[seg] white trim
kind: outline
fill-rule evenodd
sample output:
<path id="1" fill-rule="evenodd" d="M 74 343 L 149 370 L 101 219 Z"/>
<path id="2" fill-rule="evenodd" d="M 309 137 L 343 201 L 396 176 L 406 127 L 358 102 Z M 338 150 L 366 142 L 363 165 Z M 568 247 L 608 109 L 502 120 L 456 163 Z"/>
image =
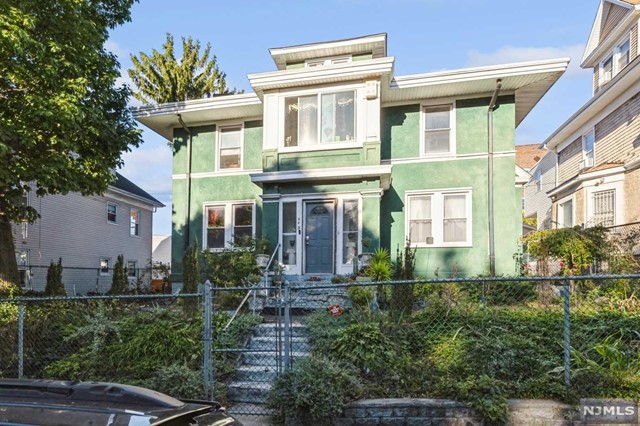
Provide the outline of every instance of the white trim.
<path id="1" fill-rule="evenodd" d="M 612 190 L 615 191 L 615 201 L 614 222 L 613 227 L 624 223 L 624 203 L 625 199 L 624 186 L 624 174 L 621 174 L 598 179 L 585 180 L 583 187 L 585 192 L 584 201 L 586 204 L 584 209 L 585 215 L 585 224 L 592 227 L 593 205 L 593 197 L 594 193 Z"/>
<path id="2" fill-rule="evenodd" d="M 484 159 L 488 157 L 488 153 L 484 152 L 468 154 L 458 154 L 449 156 L 435 157 L 415 157 L 396 159 L 388 160 L 390 159 L 381 160 L 381 165 L 397 165 L 406 164 L 423 163 L 470 160 L 477 159 Z M 502 151 L 494 153 L 494 158 L 509 157 L 515 157 L 516 151 Z"/>
<path id="3" fill-rule="evenodd" d="M 140 238 L 141 234 L 141 219 L 142 213 L 140 209 L 138 208 L 131 207 L 130 209 L 129 224 L 129 236 L 131 237 Z M 132 233 L 132 215 L 133 211 L 137 211 L 137 233 Z"/>
<path id="4" fill-rule="evenodd" d="M 573 193 L 561 199 L 556 202 L 557 207 L 556 208 L 556 219 L 554 228 L 566 228 L 576 226 L 576 204 L 575 193 Z M 569 202 L 573 203 L 572 204 L 572 210 L 571 225 L 566 227 L 566 224 L 562 223 L 563 227 L 560 227 L 560 210 L 564 204 Z"/>
<path id="5" fill-rule="evenodd" d="M 262 172 L 262 169 L 246 169 L 226 172 L 228 171 L 210 172 L 205 172 L 191 173 L 191 179 L 211 178 L 215 177 L 228 176 L 232 176 L 249 175 L 252 173 Z M 187 178 L 186 174 L 175 174 L 171 176 L 173 180 L 181 180 Z"/>
<path id="6" fill-rule="evenodd" d="M 386 46 L 386 33 L 378 34 L 342 40 L 314 43 L 306 44 L 286 47 L 274 48 L 269 48 L 270 55 L 274 57 L 288 55 L 296 53 L 309 52 L 326 49 L 334 49 L 342 47 L 355 47 L 367 43 L 384 43 Z"/>
<path id="7" fill-rule="evenodd" d="M 107 210 L 106 208 L 107 216 L 107 223 L 113 225 L 117 225 L 119 224 L 118 220 L 119 212 L 119 204 L 115 203 L 111 201 L 106 201 L 107 206 Z M 109 207 L 114 205 L 115 209 L 115 220 L 111 221 L 110 219 L 109 221 Z"/>
<path id="8" fill-rule="evenodd" d="M 457 151 L 456 150 L 456 101 L 454 100 L 451 102 L 441 104 L 428 101 L 421 102 L 420 107 L 420 133 L 419 137 L 420 143 L 420 151 L 421 157 L 438 158 L 455 156 Z M 426 143 L 425 132 L 427 131 L 426 127 L 426 114 L 425 110 L 429 108 L 436 108 L 439 107 L 449 107 L 449 150 L 446 152 L 428 152 L 425 145 Z"/>
<path id="9" fill-rule="evenodd" d="M 631 63 L 632 59 L 631 52 L 631 35 L 630 31 L 626 31 L 613 45 L 609 52 L 598 64 L 598 87 L 601 88 L 607 84 L 627 66 Z M 621 47 L 628 42 L 629 48 L 628 54 L 629 56 L 629 62 L 622 68 L 619 67 L 619 62 L 621 55 Z M 605 80 L 604 77 L 604 63 L 611 59 L 611 75 L 609 79 Z"/>
<path id="10" fill-rule="evenodd" d="M 230 247 L 230 243 L 233 238 L 233 228 L 234 230 L 233 214 L 234 206 L 241 205 L 252 205 L 252 235 L 255 235 L 256 231 L 256 200 L 250 199 L 251 200 L 217 201 L 206 201 L 202 203 L 203 224 L 202 233 L 202 249 L 214 252 L 220 251 L 226 248 Z M 224 210 L 224 229 L 225 233 L 224 238 L 224 247 L 218 248 L 209 248 L 207 239 L 208 223 L 207 209 L 212 207 L 222 207 Z"/>
<path id="11" fill-rule="evenodd" d="M 404 201 L 405 205 L 404 211 L 405 223 L 404 235 L 406 240 L 409 238 L 410 222 L 410 200 L 412 197 L 425 196 L 432 196 L 432 231 L 434 242 L 431 244 L 412 242 L 411 245 L 420 248 L 437 248 L 460 247 L 473 247 L 473 229 L 472 225 L 473 219 L 472 213 L 473 193 L 472 188 L 446 188 L 444 189 L 430 189 L 405 191 Z M 466 230 L 467 240 L 463 242 L 444 242 L 444 197 L 447 195 L 461 195 L 465 195 L 466 206 L 466 220 L 467 228 Z"/>
<path id="12" fill-rule="evenodd" d="M 462 95 L 457 95 L 454 97 L 450 96 L 430 97 L 422 100 L 416 99 L 412 99 L 396 101 L 387 101 L 381 103 L 381 108 L 388 108 L 413 105 L 418 106 L 423 102 L 433 103 L 434 105 L 451 103 L 457 101 L 475 99 L 480 99 L 486 97 L 491 97 L 492 92 L 487 92 L 486 94 L 478 93 Z M 514 90 L 500 90 L 500 96 L 504 96 L 515 95 L 516 91 Z"/>
<path id="13" fill-rule="evenodd" d="M 390 86 L 391 89 L 399 89 L 416 87 L 428 85 L 446 84 L 509 76 L 526 75 L 543 72 L 564 72 L 571 58 L 556 59 L 524 62 L 496 65 L 453 70 L 443 71 L 421 74 L 398 76 L 393 79 Z"/>
<path id="14" fill-rule="evenodd" d="M 261 105 L 262 102 L 255 93 L 240 94 L 219 96 L 208 98 L 166 103 L 157 105 L 147 105 L 139 107 L 131 107 L 133 118 L 137 119 L 147 117 L 157 116 L 206 110 L 257 105 Z"/>
<path id="15" fill-rule="evenodd" d="M 352 55 L 350 54 L 348 55 L 344 55 L 330 56 L 318 58 L 309 58 L 304 61 L 304 68 L 312 68 L 315 66 L 328 66 L 341 64 L 348 63 L 352 63 Z M 320 65 L 308 66 L 313 63 L 317 63 Z M 335 61 L 339 61 L 338 64 L 334 63 Z"/>
<path id="16" fill-rule="evenodd" d="M 244 160 L 244 121 L 234 124 L 216 125 L 216 140 L 215 165 L 215 171 L 218 173 L 225 174 L 231 171 L 237 172 L 243 170 Z M 221 137 L 223 130 L 229 130 L 232 129 L 238 129 L 240 133 L 240 149 L 239 168 L 221 168 L 220 165 L 221 156 L 220 152 L 222 148 L 221 147 Z"/>
<path id="17" fill-rule="evenodd" d="M 302 181 L 309 181 L 313 180 L 318 181 L 339 178 L 380 178 L 381 185 L 384 189 L 388 189 L 392 166 L 388 165 L 381 165 L 379 166 L 364 166 L 335 168 L 317 169 L 299 170 L 276 172 L 269 172 L 250 174 L 251 181 L 258 184 L 265 183 L 289 182 Z"/>
<path id="18" fill-rule="evenodd" d="M 582 144 L 582 155 L 583 167 L 593 167 L 596 163 L 596 144 L 595 127 L 588 132 L 584 134 L 581 138 Z M 591 135 L 593 138 L 593 142 L 590 156 L 589 157 L 588 152 L 586 149 L 586 138 Z"/>
<path id="19" fill-rule="evenodd" d="M 619 39 L 624 32 L 628 31 L 633 24 L 637 22 L 638 11 L 637 7 L 615 0 L 604 0 L 609 2 L 629 9 L 629 13 L 623 18 L 607 36 L 602 44 L 600 41 L 600 28 L 602 24 L 602 3 L 595 20 L 589 40 L 586 46 L 580 66 L 583 68 L 589 68 L 595 66 L 595 59 L 602 56 L 615 45 L 615 41 Z"/>
<path id="20" fill-rule="evenodd" d="M 605 178 L 616 175 L 625 173 L 624 165 L 606 169 L 583 173 L 572 179 L 564 182 L 560 185 L 545 193 L 550 197 L 554 197 L 572 188 L 583 184 L 589 181 L 600 178 Z"/>

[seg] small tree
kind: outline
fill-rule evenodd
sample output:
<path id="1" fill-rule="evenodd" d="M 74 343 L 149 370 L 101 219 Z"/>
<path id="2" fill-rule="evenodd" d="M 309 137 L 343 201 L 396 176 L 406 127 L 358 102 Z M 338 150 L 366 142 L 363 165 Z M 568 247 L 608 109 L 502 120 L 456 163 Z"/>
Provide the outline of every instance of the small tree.
<path id="1" fill-rule="evenodd" d="M 396 262 L 394 266 L 394 271 L 393 278 L 396 280 L 414 280 L 415 260 L 416 248 L 412 248 L 407 240 L 404 251 L 400 250 L 399 246 L 397 247 Z M 414 298 L 413 285 L 396 285 L 392 287 L 391 306 L 391 310 L 394 315 L 401 316 L 404 314 L 411 313 L 413 306 Z"/>
<path id="2" fill-rule="evenodd" d="M 113 269 L 112 286 L 110 292 L 112 294 L 122 294 L 126 293 L 129 289 L 129 284 L 126 267 L 124 265 L 124 259 L 122 255 L 119 255 Z"/>
<path id="3" fill-rule="evenodd" d="M 66 296 L 66 291 L 64 285 L 62 281 L 62 273 L 63 269 L 61 259 L 61 257 L 57 263 L 51 262 L 48 268 L 47 273 L 47 283 L 45 289 L 45 295 L 50 296 Z"/>

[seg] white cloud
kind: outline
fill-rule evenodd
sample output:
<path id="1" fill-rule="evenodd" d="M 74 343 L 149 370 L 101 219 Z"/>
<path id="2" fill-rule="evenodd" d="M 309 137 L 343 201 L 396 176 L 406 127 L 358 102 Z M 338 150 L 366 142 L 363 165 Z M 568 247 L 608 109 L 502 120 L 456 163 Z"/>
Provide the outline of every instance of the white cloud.
<path id="1" fill-rule="evenodd" d="M 550 59 L 570 57 L 571 61 L 565 74 L 568 77 L 581 77 L 590 71 L 580 68 L 580 64 L 584 48 L 581 44 L 556 47 L 525 47 L 505 46 L 493 52 L 481 52 L 477 50 L 472 50 L 467 53 L 468 57 L 468 66 L 474 67 L 479 66 L 492 65 L 516 62 L 522 62 L 546 59 Z"/>
<path id="2" fill-rule="evenodd" d="M 104 46 L 106 50 L 116 55 L 120 61 L 128 61 L 129 59 L 130 51 L 127 49 L 121 46 L 117 43 L 111 40 L 107 40 Z"/>

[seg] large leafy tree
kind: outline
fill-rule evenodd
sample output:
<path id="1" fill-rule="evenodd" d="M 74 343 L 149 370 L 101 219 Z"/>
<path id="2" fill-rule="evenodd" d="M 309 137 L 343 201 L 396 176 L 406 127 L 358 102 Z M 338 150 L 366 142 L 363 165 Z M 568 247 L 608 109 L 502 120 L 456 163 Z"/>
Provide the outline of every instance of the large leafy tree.
<path id="1" fill-rule="evenodd" d="M 217 94 L 227 94 L 234 93 L 235 89 L 227 88 L 226 74 L 218 68 L 216 55 L 211 56 L 211 46 L 208 42 L 202 54 L 200 41 L 182 37 L 182 58 L 178 62 L 174 53 L 174 40 L 172 35 L 167 32 L 166 41 L 163 46 L 163 53 L 153 49 L 151 55 L 140 52 L 139 57 L 130 55 L 134 67 L 127 72 L 138 90 L 133 93 L 137 99 L 146 104 L 173 102 L 210 97 Z"/>
<path id="2" fill-rule="evenodd" d="M 116 87 L 116 80 L 119 76 L 119 65 L 116 57 L 104 48 L 109 30 L 130 20 L 130 9 L 134 0 L 1 0 L 0 8 L 0 285 L 18 281 L 18 276 L 10 222 L 31 221 L 37 219 L 37 211 L 20 201 L 24 193 L 34 187 L 36 195 L 61 194 L 76 191 L 86 195 L 104 192 L 113 178 L 112 171 L 122 165 L 121 154 L 142 141 L 127 107 L 130 91 L 126 86 Z"/>

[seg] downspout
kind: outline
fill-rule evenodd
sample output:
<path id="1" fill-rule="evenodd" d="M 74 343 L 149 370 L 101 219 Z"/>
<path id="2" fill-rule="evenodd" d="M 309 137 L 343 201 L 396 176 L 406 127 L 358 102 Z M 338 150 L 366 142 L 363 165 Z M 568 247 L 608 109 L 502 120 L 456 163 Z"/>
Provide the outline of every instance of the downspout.
<path id="1" fill-rule="evenodd" d="M 177 115 L 178 120 L 182 127 L 188 135 L 187 152 L 186 178 L 187 182 L 187 194 L 186 211 L 185 232 L 184 236 L 185 240 L 184 245 L 185 251 L 189 248 L 190 242 L 190 215 L 191 193 L 191 175 L 192 153 L 192 136 L 191 132 L 187 126 L 184 122 L 180 114 Z"/>
<path id="2" fill-rule="evenodd" d="M 494 211 L 494 161 L 493 112 L 496 106 L 497 98 L 501 89 L 502 83 L 502 79 L 496 79 L 496 86 L 487 111 L 488 131 L 488 204 L 489 234 L 489 260 L 490 276 L 495 276 L 496 271 L 495 258 L 495 234 Z"/>

